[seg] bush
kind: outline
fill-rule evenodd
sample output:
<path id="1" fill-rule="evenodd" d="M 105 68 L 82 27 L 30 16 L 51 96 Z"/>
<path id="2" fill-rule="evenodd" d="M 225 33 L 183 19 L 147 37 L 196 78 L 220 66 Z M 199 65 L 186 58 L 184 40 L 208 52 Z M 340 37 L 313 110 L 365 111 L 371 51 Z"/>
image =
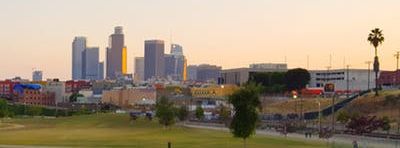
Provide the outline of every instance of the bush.
<path id="1" fill-rule="evenodd" d="M 70 111 L 69 111 L 62 109 L 57 109 L 59 110 L 53 109 L 51 109 L 39 106 L 22 105 L 18 104 L 13 104 L 15 105 L 8 105 L 7 108 L 8 114 L 7 112 L 8 117 L 12 117 L 24 115 L 35 116 L 70 116 L 77 113 Z M 82 111 L 78 114 L 82 114 L 82 112 L 85 112 L 85 114 L 91 113 L 87 111 Z"/>
<path id="2" fill-rule="evenodd" d="M 337 116 L 337 121 L 338 121 L 343 124 L 347 123 L 350 119 L 351 118 L 350 114 L 346 111 L 340 111 Z"/>
<path id="3" fill-rule="evenodd" d="M 180 121 L 182 121 L 186 120 L 187 117 L 189 112 L 188 111 L 186 107 L 187 106 L 182 106 L 178 109 L 177 110 L 177 116 Z"/>
<path id="4" fill-rule="evenodd" d="M 42 115 L 42 109 L 44 108 L 37 106 L 29 106 L 27 109 L 27 114 L 33 116 L 38 116 Z"/>
<path id="5" fill-rule="evenodd" d="M 196 109 L 195 114 L 196 118 L 200 120 L 202 120 L 204 117 L 204 111 L 202 107 L 198 106 Z"/>
<path id="6" fill-rule="evenodd" d="M 0 118 L 3 118 L 8 116 L 9 112 L 7 101 L 3 99 L 1 99 L 0 102 Z"/>

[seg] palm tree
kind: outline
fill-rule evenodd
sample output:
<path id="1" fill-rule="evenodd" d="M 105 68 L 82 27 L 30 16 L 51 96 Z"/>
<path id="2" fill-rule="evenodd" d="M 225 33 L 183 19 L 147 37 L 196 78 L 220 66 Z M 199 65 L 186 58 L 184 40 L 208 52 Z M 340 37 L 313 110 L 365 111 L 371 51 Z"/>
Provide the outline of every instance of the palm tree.
<path id="1" fill-rule="evenodd" d="M 375 74 L 375 96 L 378 96 L 378 80 L 379 66 L 379 62 L 377 52 L 377 47 L 383 43 L 384 42 L 384 38 L 382 32 L 383 31 L 378 28 L 372 29 L 368 36 L 368 39 L 367 39 L 370 43 L 370 44 L 374 46 L 375 52 L 374 63 L 373 67 Z"/>

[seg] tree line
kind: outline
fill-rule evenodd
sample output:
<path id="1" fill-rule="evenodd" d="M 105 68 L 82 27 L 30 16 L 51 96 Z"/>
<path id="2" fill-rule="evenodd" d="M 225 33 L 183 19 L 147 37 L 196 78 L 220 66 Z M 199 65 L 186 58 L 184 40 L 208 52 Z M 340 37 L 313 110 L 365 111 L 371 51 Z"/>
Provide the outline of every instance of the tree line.
<path id="1" fill-rule="evenodd" d="M 228 120 L 228 118 L 231 118 L 231 122 L 227 123 L 229 128 L 234 137 L 243 138 L 244 147 L 248 146 L 247 145 L 247 140 L 251 135 L 255 134 L 256 126 L 259 121 L 259 114 L 262 109 L 261 103 L 259 97 L 262 90 L 262 86 L 254 83 L 250 83 L 236 91 L 230 96 L 228 101 L 232 104 L 233 108 L 233 117 L 230 116 L 230 110 L 224 107 L 220 107 L 220 117 L 224 120 Z M 172 101 L 171 101 L 166 97 L 160 97 L 156 103 L 156 116 L 160 124 L 167 128 L 173 125 L 177 120 L 183 121 L 187 119 L 188 113 L 187 106 L 175 107 Z M 195 111 L 196 118 L 200 119 L 204 118 L 204 111 L 199 105 Z"/>
<path id="2" fill-rule="evenodd" d="M 262 88 L 261 92 L 265 94 L 281 94 L 287 92 L 287 91 L 298 90 L 304 89 L 311 79 L 308 70 L 300 68 L 294 68 L 296 69 L 291 69 L 286 72 L 256 72 L 250 73 L 249 82 L 250 83 L 261 84 Z"/>

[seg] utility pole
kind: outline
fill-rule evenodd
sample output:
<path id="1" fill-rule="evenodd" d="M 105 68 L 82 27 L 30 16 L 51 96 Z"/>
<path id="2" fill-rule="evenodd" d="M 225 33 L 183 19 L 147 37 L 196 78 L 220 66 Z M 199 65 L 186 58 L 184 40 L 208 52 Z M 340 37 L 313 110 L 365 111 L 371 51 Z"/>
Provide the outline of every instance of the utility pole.
<path id="1" fill-rule="evenodd" d="M 400 55 L 400 51 L 396 51 L 396 54 L 394 54 L 394 58 L 395 57 L 397 61 L 395 62 L 397 62 L 396 65 L 396 72 L 399 68 L 399 61 Z"/>
<path id="2" fill-rule="evenodd" d="M 327 70 L 326 74 L 325 75 L 325 79 L 324 88 L 327 83 L 328 85 L 328 83 L 330 79 L 329 77 L 330 73 L 329 75 L 331 66 L 326 66 Z M 324 96 L 327 97 L 327 95 Z"/>
<path id="3" fill-rule="evenodd" d="M 346 93 L 346 97 L 348 100 L 350 91 L 349 88 L 349 69 L 350 65 L 346 65 L 346 90 L 347 88 Z"/>
<path id="4" fill-rule="evenodd" d="M 367 61 L 365 62 L 368 66 L 368 87 L 367 87 L 369 92 L 370 89 L 370 75 L 371 69 L 370 71 L 370 66 L 372 62 L 373 61 Z"/>
<path id="5" fill-rule="evenodd" d="M 397 84 L 397 80 L 399 67 L 399 63 L 400 51 L 396 51 L 396 54 L 394 56 L 396 59 L 396 68 L 394 80 L 394 86 L 398 85 Z"/>

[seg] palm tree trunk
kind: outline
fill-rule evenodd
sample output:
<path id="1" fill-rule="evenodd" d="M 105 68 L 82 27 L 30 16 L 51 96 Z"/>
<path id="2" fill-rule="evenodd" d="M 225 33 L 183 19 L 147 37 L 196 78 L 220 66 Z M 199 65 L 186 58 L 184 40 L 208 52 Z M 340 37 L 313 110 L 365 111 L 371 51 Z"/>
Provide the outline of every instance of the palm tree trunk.
<path id="1" fill-rule="evenodd" d="M 373 67 L 374 65 L 375 79 L 375 96 L 378 96 L 378 80 L 379 66 L 379 62 L 377 54 L 377 49 L 375 46 L 375 52 L 374 63 Z"/>
<path id="2" fill-rule="evenodd" d="M 378 71 L 375 71 L 375 85 L 376 83 L 375 90 L 375 96 L 379 96 L 378 91 Z"/>

